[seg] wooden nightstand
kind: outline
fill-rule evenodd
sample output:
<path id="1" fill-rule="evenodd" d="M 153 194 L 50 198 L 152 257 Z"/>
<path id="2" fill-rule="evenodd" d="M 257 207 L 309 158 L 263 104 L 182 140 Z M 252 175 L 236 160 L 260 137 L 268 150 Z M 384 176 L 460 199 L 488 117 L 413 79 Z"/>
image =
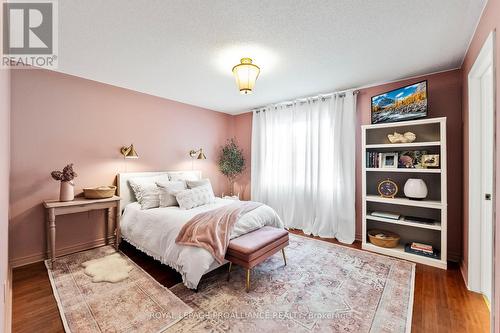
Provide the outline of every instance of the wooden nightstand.
<path id="1" fill-rule="evenodd" d="M 42 202 L 47 211 L 47 251 L 50 257 L 51 269 L 56 257 L 56 250 L 55 246 L 56 232 L 56 216 L 90 211 L 104 209 L 107 211 L 106 244 L 108 241 L 108 225 L 115 220 L 115 246 L 117 250 L 120 242 L 120 202 L 121 198 L 117 196 L 112 196 L 114 197 L 103 199 L 86 199 L 82 197 L 77 197 L 72 201 L 63 202 L 55 200 L 49 200 Z M 112 213 L 115 208 L 115 214 Z"/>

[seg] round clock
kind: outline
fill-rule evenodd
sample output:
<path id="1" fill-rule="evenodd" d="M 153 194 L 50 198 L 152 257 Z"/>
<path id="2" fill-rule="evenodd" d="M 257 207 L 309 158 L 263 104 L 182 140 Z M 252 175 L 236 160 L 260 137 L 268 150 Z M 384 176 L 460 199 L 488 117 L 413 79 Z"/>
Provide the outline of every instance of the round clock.
<path id="1" fill-rule="evenodd" d="M 379 182 L 378 187 L 378 192 L 382 197 L 387 198 L 394 198 L 398 192 L 398 188 L 397 184 L 393 181 L 389 179 L 387 179 Z"/>

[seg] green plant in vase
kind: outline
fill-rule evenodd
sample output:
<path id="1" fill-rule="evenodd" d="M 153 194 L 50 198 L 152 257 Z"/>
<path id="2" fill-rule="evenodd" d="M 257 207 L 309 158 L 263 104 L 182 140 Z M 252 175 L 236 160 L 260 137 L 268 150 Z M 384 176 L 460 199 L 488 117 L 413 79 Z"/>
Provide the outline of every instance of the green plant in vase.
<path id="1" fill-rule="evenodd" d="M 243 154 L 243 150 L 238 146 L 235 137 L 227 140 L 226 144 L 221 147 L 220 155 L 218 161 L 218 166 L 221 173 L 228 179 L 230 187 L 230 194 L 231 196 L 235 195 L 234 190 L 234 184 L 236 180 L 242 173 L 245 169 L 246 165 L 245 164 L 246 161 Z"/>

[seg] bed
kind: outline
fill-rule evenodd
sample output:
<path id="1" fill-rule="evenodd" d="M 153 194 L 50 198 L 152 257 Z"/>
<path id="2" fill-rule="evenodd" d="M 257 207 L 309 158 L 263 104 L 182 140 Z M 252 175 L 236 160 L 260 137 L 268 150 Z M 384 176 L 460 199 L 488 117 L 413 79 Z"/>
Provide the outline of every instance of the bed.
<path id="1" fill-rule="evenodd" d="M 202 179 L 200 171 L 178 171 L 166 172 L 120 173 L 117 178 L 118 194 L 121 198 L 122 215 L 120 227 L 121 237 L 139 250 L 174 269 L 182 275 L 183 282 L 188 288 L 196 289 L 202 276 L 221 265 L 215 259 L 207 250 L 201 248 L 176 244 L 175 240 L 183 225 L 197 214 L 211 210 L 233 203 L 233 200 L 218 198 L 213 203 L 182 211 L 178 206 L 142 210 L 129 184 L 129 179 L 137 177 L 144 177 L 166 175 L 170 177 L 187 178 L 191 180 Z M 231 234 L 231 239 L 260 228 L 265 225 L 283 228 L 283 224 L 279 217 L 273 209 L 266 205 L 263 205 L 246 214 L 240 218 Z"/>

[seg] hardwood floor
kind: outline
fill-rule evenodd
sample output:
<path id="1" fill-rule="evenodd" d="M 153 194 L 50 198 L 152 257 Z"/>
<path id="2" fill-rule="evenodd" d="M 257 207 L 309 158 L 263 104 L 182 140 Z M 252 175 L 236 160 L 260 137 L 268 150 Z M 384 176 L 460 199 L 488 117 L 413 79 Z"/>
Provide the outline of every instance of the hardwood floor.
<path id="1" fill-rule="evenodd" d="M 423 265 L 417 264 L 415 286 L 412 328 L 412 333 L 451 332 L 457 333 L 464 332 L 471 332 L 476 333 L 489 332 L 489 313 L 481 295 L 469 292 L 466 288 L 457 264 L 451 263 L 447 271 Z M 15 269 L 13 273 L 13 332 L 42 333 L 56 333 L 64 331 L 45 267 L 42 262 Z M 166 287 L 170 287 L 182 281 L 180 275 L 173 270 L 137 250 L 123 241 L 120 249 L 152 276 Z M 312 237 L 318 239 L 338 244 L 335 240 Z M 360 248 L 360 243 L 354 243 L 351 247 Z M 301 234 L 298 230 L 292 233 Z M 226 269 L 225 266 L 218 269 Z"/>

